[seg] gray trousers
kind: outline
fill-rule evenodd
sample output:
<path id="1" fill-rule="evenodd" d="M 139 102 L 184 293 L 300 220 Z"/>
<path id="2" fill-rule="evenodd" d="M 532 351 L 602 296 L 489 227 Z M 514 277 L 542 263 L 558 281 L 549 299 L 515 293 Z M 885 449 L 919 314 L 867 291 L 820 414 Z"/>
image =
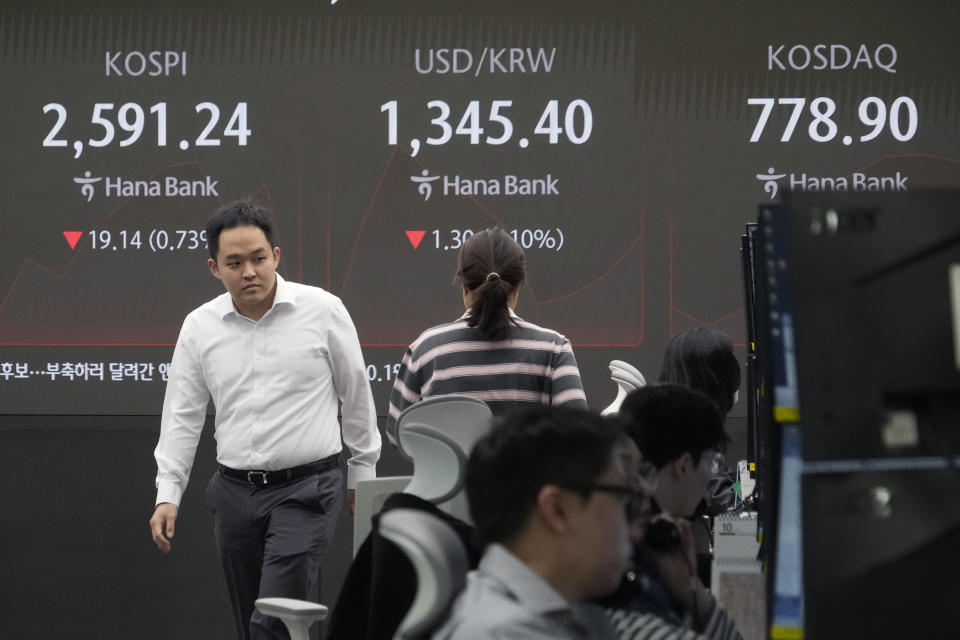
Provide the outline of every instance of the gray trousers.
<path id="1" fill-rule="evenodd" d="M 343 501 L 343 475 L 339 467 L 328 471 L 283 484 L 258 486 L 215 472 L 206 489 L 205 499 L 214 513 L 214 531 L 219 557 L 225 576 L 238 636 L 242 640 L 286 640 L 289 636 L 282 622 L 276 618 L 264 616 L 255 610 L 255 600 L 262 597 L 283 597 L 310 600 L 316 590 L 321 562 L 332 540 Z"/>

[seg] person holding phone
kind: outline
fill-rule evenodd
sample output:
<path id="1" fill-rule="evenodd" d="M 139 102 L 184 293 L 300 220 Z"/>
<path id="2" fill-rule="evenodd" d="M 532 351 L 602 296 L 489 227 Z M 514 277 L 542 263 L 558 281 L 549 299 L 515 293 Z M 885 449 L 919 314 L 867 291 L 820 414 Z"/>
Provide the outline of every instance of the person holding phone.
<path id="1" fill-rule="evenodd" d="M 692 527 L 685 517 L 692 514 L 701 498 L 715 460 L 716 447 L 723 438 L 723 420 L 718 408 L 704 395 L 678 385 L 656 385 L 637 390 L 626 397 L 619 414 L 623 428 L 629 436 L 620 444 L 624 465 L 632 470 L 639 493 L 638 502 L 631 510 L 630 534 L 633 545 L 633 568 L 625 575 L 617 592 L 598 603 L 605 607 L 621 638 L 631 640 L 654 638 L 670 640 L 741 640 L 742 636 L 731 619 L 698 577 Z"/>

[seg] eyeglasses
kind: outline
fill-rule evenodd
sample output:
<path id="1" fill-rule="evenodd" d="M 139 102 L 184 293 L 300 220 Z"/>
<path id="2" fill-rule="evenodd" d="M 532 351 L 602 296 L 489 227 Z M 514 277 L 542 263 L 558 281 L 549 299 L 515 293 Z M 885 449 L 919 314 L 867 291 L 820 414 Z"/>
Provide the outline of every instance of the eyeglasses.
<path id="1" fill-rule="evenodd" d="M 624 507 L 626 518 L 630 522 L 642 514 L 647 496 L 644 492 L 634 487 L 622 485 L 596 484 L 587 484 L 564 487 L 571 490 L 588 493 L 596 491 L 616 495 L 620 500 Z"/>
<path id="2" fill-rule="evenodd" d="M 637 472 L 646 485 L 646 490 L 651 493 L 657 489 L 659 478 L 658 469 L 653 463 L 645 459 L 641 459 L 637 466 Z"/>
<path id="3" fill-rule="evenodd" d="M 636 474 L 642 480 L 644 485 L 641 488 L 646 491 L 648 495 L 652 494 L 657 488 L 659 475 L 657 467 L 650 461 L 641 457 L 634 447 L 634 453 L 622 456 L 624 467 L 629 474 Z"/>

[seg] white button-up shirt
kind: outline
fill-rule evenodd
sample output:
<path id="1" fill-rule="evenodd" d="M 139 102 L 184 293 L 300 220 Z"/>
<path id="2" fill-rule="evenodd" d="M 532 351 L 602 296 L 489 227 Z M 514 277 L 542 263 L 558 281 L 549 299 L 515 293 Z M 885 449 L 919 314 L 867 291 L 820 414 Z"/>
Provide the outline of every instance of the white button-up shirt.
<path id="1" fill-rule="evenodd" d="M 247 470 L 279 470 L 313 462 L 341 451 L 341 428 L 338 422 L 338 402 L 342 404 L 342 439 L 353 455 L 348 462 L 348 488 L 355 488 L 357 480 L 374 477 L 381 444 L 372 395 L 355 327 L 339 298 L 319 288 L 284 281 L 277 273 L 277 290 L 271 309 L 257 322 L 238 314 L 228 292 L 192 311 L 184 321 L 174 352 L 163 407 L 160 437 L 155 453 L 157 464 L 157 502 L 179 504 L 188 480 L 210 397 L 216 409 L 215 430 L 218 463 L 228 467 Z"/>

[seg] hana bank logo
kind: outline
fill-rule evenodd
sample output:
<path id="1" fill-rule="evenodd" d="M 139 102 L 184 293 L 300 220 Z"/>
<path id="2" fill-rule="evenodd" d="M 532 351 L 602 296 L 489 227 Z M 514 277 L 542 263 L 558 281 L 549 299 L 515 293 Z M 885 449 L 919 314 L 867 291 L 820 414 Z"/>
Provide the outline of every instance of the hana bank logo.
<path id="1" fill-rule="evenodd" d="M 764 183 L 763 186 L 764 190 L 769 196 L 772 201 L 777 195 L 779 187 L 778 181 L 786 177 L 786 173 L 776 174 L 774 168 L 771 166 L 766 174 L 756 174 L 756 178 Z"/>
<path id="2" fill-rule="evenodd" d="M 85 197 L 87 202 L 91 202 L 97 191 L 96 184 L 103 181 L 103 197 L 219 197 L 218 188 L 218 180 L 208 176 L 198 180 L 182 179 L 176 176 L 166 176 L 161 179 L 133 180 L 120 176 L 94 177 L 88 169 L 82 176 L 74 177 L 72 181 L 80 186 L 81 195 Z"/>
<path id="3" fill-rule="evenodd" d="M 81 186 L 81 195 L 86 197 L 87 202 L 91 201 L 95 192 L 93 185 L 104 178 L 98 177 L 91 177 L 91 173 L 89 170 L 84 172 L 84 177 L 74 177 L 73 181 Z"/>
<path id="4" fill-rule="evenodd" d="M 432 182 L 440 179 L 440 176 L 428 176 L 429 171 L 425 168 L 419 176 L 411 176 L 410 180 L 418 185 L 418 192 L 424 197 L 424 201 L 428 201 L 432 193 Z"/>
<path id="5" fill-rule="evenodd" d="M 763 183 L 764 190 L 772 200 L 776 197 L 779 190 L 779 180 L 789 177 L 789 189 L 801 192 L 895 192 L 908 191 L 909 177 L 899 170 L 887 175 L 871 175 L 861 172 L 854 172 L 844 175 L 818 175 L 805 172 L 776 173 L 774 168 L 770 167 L 767 173 L 756 174 L 756 178 Z"/>

